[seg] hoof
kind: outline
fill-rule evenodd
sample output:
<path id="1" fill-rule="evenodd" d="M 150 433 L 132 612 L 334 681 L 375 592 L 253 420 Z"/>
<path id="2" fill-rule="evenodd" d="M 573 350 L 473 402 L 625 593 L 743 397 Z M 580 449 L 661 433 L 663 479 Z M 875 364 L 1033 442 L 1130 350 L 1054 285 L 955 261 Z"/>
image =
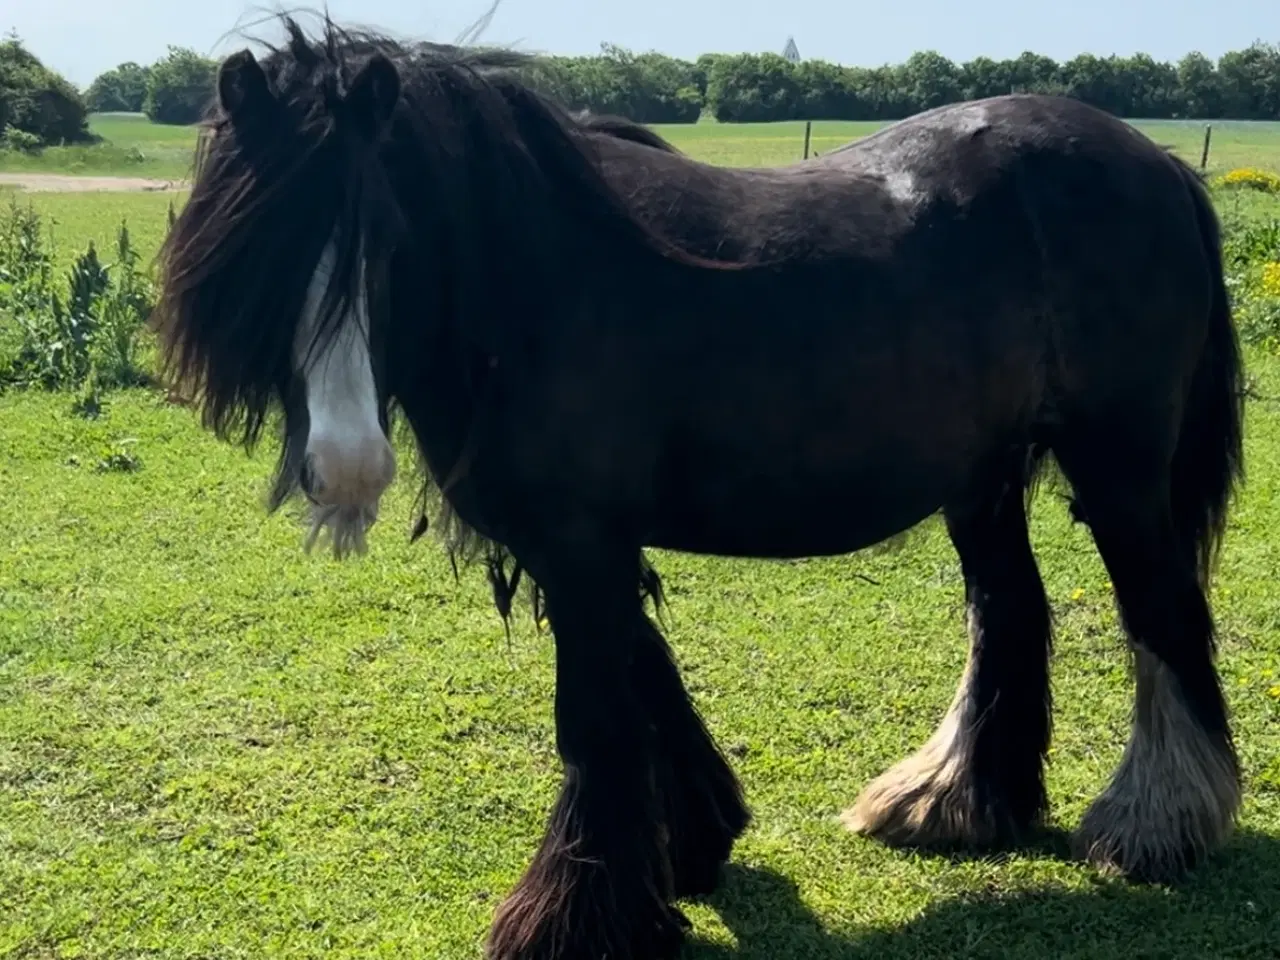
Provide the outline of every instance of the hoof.
<path id="1" fill-rule="evenodd" d="M 984 809 L 976 800 L 976 791 L 953 770 L 929 762 L 919 753 L 893 768 L 871 783 L 840 819 L 850 831 L 876 839 L 889 846 L 944 850 L 961 848 L 980 849 L 999 845 L 1012 839 L 1020 832 L 1009 817 L 988 807 Z"/>
<path id="2" fill-rule="evenodd" d="M 599 863 L 565 860 L 558 876 L 543 874 L 536 880 L 526 877 L 498 911 L 484 953 L 489 960 L 676 960 L 690 924 L 681 912 L 663 901 L 655 891 L 629 885 L 620 888 L 611 883 L 607 869 Z"/>
<path id="3" fill-rule="evenodd" d="M 1122 765 L 1109 789 L 1088 809 L 1073 838 L 1073 853 L 1106 874 L 1122 876 L 1137 883 L 1173 884 L 1223 846 L 1232 832 L 1240 800 L 1239 784 L 1234 771 L 1223 756 L 1215 769 L 1198 771 L 1174 765 L 1158 773 L 1142 767 L 1133 753 Z"/>
<path id="4" fill-rule="evenodd" d="M 715 892 L 720 884 L 722 866 L 728 862 L 737 833 L 725 831 L 704 838 L 700 841 L 687 840 L 679 849 L 672 852 L 673 898 L 678 899 L 705 897 Z"/>
<path id="5" fill-rule="evenodd" d="M 1173 883 L 1221 847 L 1232 833 L 1241 799 L 1238 765 L 1229 739 L 1209 734 L 1193 716 L 1169 670 L 1148 653 L 1137 652 L 1139 709 L 1127 749 L 1110 785 L 1085 814 L 1072 842 L 1075 854 L 1106 872 L 1144 883 Z"/>
<path id="6" fill-rule="evenodd" d="M 1099 801 L 1089 810 L 1073 838 L 1072 849 L 1075 857 L 1092 865 L 1103 875 L 1122 877 L 1134 883 L 1149 884 L 1173 884 L 1184 878 L 1187 872 L 1200 864 L 1218 843 L 1194 834 L 1180 835 L 1166 823 L 1159 826 L 1135 811 L 1109 801 Z M 1140 824 L 1144 819 L 1148 821 L 1145 827 Z"/>
<path id="7" fill-rule="evenodd" d="M 740 786 L 727 764 L 719 754 L 710 750 L 701 764 L 687 762 L 669 765 L 664 771 L 660 786 L 665 805 L 666 843 L 672 870 L 672 893 L 674 899 L 708 896 L 716 890 L 721 878 L 721 867 L 729 860 L 734 844 L 750 823 L 751 817 L 743 799 Z"/>
<path id="8" fill-rule="evenodd" d="M 929 742 L 922 749 L 877 778 L 862 793 L 853 807 L 841 816 L 846 828 L 891 846 L 943 850 L 965 849 L 978 850 L 1008 845 L 1024 837 L 1041 820 L 1047 804 L 1042 784 L 1033 772 L 1018 806 L 1014 808 L 993 785 L 980 784 L 972 770 L 972 726 L 962 721 L 960 706 L 963 702 L 960 696 Z"/>

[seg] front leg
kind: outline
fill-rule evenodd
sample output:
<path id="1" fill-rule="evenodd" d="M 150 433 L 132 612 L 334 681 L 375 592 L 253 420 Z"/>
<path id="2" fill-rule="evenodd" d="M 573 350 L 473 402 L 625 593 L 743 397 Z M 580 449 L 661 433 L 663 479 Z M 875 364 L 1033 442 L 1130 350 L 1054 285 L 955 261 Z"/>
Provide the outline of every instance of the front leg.
<path id="1" fill-rule="evenodd" d="M 519 884 L 499 910 L 488 942 L 488 957 L 495 960 L 665 960 L 677 954 L 688 922 L 669 904 L 673 891 L 671 868 L 663 836 L 661 805 L 656 786 L 654 729 L 628 678 L 638 640 L 636 618 L 643 615 L 637 590 L 639 552 L 600 542 L 549 552 L 527 564 L 543 588 L 556 644 L 556 720 L 558 749 L 565 766 L 564 783 L 539 850 Z"/>
<path id="2" fill-rule="evenodd" d="M 718 886 L 721 865 L 729 859 L 733 844 L 751 822 L 738 781 L 692 703 L 682 681 L 670 647 L 655 625 L 644 615 L 639 620 L 639 642 L 632 671 L 634 685 L 658 734 L 659 746 L 658 786 L 662 797 L 672 870 L 674 898 L 708 895 Z"/>

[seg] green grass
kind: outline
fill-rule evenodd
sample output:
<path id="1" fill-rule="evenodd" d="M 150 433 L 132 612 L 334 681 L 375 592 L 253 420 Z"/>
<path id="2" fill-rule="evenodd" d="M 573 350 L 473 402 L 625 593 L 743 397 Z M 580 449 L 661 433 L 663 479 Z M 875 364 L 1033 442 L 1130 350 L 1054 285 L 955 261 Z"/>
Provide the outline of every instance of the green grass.
<path id="1" fill-rule="evenodd" d="M 106 142 L 89 146 L 51 148 L 36 156 L 0 152 L 0 172 L 34 172 L 129 176 L 179 180 L 189 175 L 195 140 L 195 128 L 155 125 L 139 115 L 94 115 L 90 128 Z M 692 125 L 659 125 L 655 128 L 692 156 L 713 163 L 736 163 L 749 154 L 753 163 L 772 165 L 802 158 L 804 123 L 796 122 L 744 125 L 704 122 Z M 1280 123 L 1233 121 L 1215 121 L 1209 168 L 1215 172 L 1242 166 L 1257 166 L 1280 170 Z M 1200 121 L 1135 121 L 1136 126 L 1161 143 L 1171 146 L 1198 164 L 1202 147 L 1204 123 Z M 818 122 L 813 125 L 811 150 L 821 153 L 872 132 L 882 125 L 874 122 Z"/>
<path id="2" fill-rule="evenodd" d="M 141 390 L 109 395 L 105 415 L 91 422 L 71 415 L 71 396 L 16 391 L 0 398 L 0 958 L 164 958 L 363 957 L 476 958 L 496 904 L 530 859 L 556 788 L 551 641 L 520 616 L 508 644 L 478 570 L 455 584 L 440 546 L 408 543 L 414 488 L 406 476 L 390 492 L 368 556 L 347 565 L 301 554 L 302 529 L 291 512 L 268 518 L 260 507 L 275 450 L 270 444 L 252 459 L 201 431 L 192 413 Z M 1220 663 L 1244 764 L 1246 797 L 1240 832 L 1227 849 L 1180 887 L 1149 889 L 1100 878 L 1051 847 L 993 859 L 953 860 L 892 851 L 844 832 L 834 820 L 873 776 L 923 743 L 947 706 L 965 659 L 960 566 L 937 523 L 923 524 L 900 551 L 785 564 L 654 554 L 671 598 L 671 637 L 693 694 L 742 778 L 757 820 L 738 846 L 722 892 L 687 911 L 695 923 L 690 960 L 835 960 L 1275 957 L 1280 918 L 1280 593 L 1275 588 L 1280 522 L 1280 418 L 1274 398 L 1248 404 L 1249 485 L 1234 514 L 1214 598 L 1222 632 Z M 1048 777 L 1056 825 L 1070 830 L 1120 759 L 1132 693 L 1106 576 L 1088 538 L 1047 488 L 1035 504 L 1033 536 L 1057 620 L 1055 743 Z M 56 218 L 63 247 L 75 253 L 92 236 L 104 244 L 125 214 L 148 255 L 160 239 L 168 196 L 35 194 L 28 198 Z M 794 128 L 743 129 L 708 125 L 687 146 L 740 163 L 775 163 Z M 1280 397 L 1280 358 L 1249 352 L 1256 397 Z M 1223 200 L 1240 218 L 1275 215 L 1275 202 L 1251 196 Z"/>
<path id="3" fill-rule="evenodd" d="M 190 413 L 142 392 L 114 395 L 104 419 L 86 422 L 69 414 L 69 398 L 30 393 L 0 397 L 0 584 L 0 957 L 475 956 L 493 908 L 530 856 L 555 788 L 551 643 L 521 619 L 508 646 L 477 571 L 456 585 L 436 544 L 407 545 L 412 489 L 407 480 L 392 491 L 370 555 L 352 565 L 301 555 L 299 525 L 259 509 L 271 449 L 251 460 L 200 432 Z M 783 564 L 655 555 L 671 590 L 674 640 L 690 686 L 715 733 L 731 749 L 757 816 L 713 905 L 695 907 L 696 958 L 1269 956 L 1278 928 L 1272 892 L 1280 886 L 1280 599 L 1273 585 L 1280 506 L 1280 423 L 1273 404 L 1253 403 L 1248 427 L 1252 485 L 1236 512 L 1215 599 L 1223 630 L 1221 662 L 1245 766 L 1246 802 L 1240 837 L 1184 886 L 1171 890 L 1132 889 L 1042 851 L 960 863 L 891 851 L 843 832 L 833 819 L 871 777 L 921 743 L 945 708 L 963 663 L 960 569 L 941 531 L 929 523 L 899 553 Z M 1046 492 L 1037 504 L 1034 535 L 1057 617 L 1057 732 L 1049 780 L 1057 823 L 1070 828 L 1120 757 L 1131 690 L 1104 574 L 1085 533 Z M 1280 394 L 1280 362 L 1252 355 L 1260 395 Z M 113 452 L 128 452 L 136 470 L 104 469 Z"/>
<path id="4" fill-rule="evenodd" d="M 18 192 L 15 199 L 21 205 L 31 205 L 45 216 L 55 242 L 58 267 L 65 270 L 92 241 L 104 259 L 109 259 L 115 248 L 116 235 L 121 223 L 126 224 L 142 255 L 150 259 L 158 249 L 167 229 L 167 211 L 171 202 L 179 209 L 187 194 L 183 192 L 161 193 L 96 192 L 92 193 L 34 193 Z M 9 196 L 0 194 L 0 204 L 8 205 Z"/>
<path id="5" fill-rule="evenodd" d="M 91 116 L 90 124 L 91 131 L 104 139 L 102 143 L 48 148 L 35 156 L 6 151 L 0 154 L 0 172 L 20 172 L 141 177 L 156 179 L 184 179 L 190 174 L 195 142 L 195 128 L 154 124 L 140 115 L 106 114 Z"/>
<path id="6" fill-rule="evenodd" d="M 751 164 L 765 166 L 791 162 L 802 159 L 805 123 L 801 122 L 785 122 L 761 124 L 723 124 L 705 122 L 691 125 L 655 125 L 654 129 L 669 140 L 679 149 L 704 162 L 730 165 L 741 164 L 749 155 Z M 811 134 L 811 150 L 821 153 L 872 133 L 883 125 L 876 122 L 815 122 Z"/>
<path id="7" fill-rule="evenodd" d="M 1213 174 L 1242 167 L 1258 167 L 1280 171 L 1280 122 L 1213 121 L 1208 171 Z M 1173 148 L 1180 155 L 1198 165 L 1202 155 L 1205 121 L 1139 121 L 1134 125 L 1156 142 Z"/>
<path id="8" fill-rule="evenodd" d="M 699 159 L 715 163 L 736 164 L 747 154 L 753 158 L 750 162 L 767 165 L 796 161 L 803 156 L 804 125 L 803 121 L 747 125 L 703 123 L 692 125 L 659 125 L 654 127 L 681 149 Z M 1215 121 L 1208 168 L 1211 173 L 1247 166 L 1280 170 L 1280 123 L 1260 122 Z M 1135 126 L 1158 143 L 1172 147 L 1178 153 L 1198 165 L 1201 157 L 1205 123 L 1198 121 L 1135 121 Z M 822 153 L 873 132 L 880 127 L 880 123 L 814 122 L 811 134 L 811 150 Z"/>
<path id="9" fill-rule="evenodd" d="M 156 144 L 162 146 L 180 146 L 190 150 L 195 144 L 195 128 L 153 123 L 142 114 L 114 113 L 92 115 L 90 123 L 91 131 L 107 140 L 119 143 L 136 144 Z"/>

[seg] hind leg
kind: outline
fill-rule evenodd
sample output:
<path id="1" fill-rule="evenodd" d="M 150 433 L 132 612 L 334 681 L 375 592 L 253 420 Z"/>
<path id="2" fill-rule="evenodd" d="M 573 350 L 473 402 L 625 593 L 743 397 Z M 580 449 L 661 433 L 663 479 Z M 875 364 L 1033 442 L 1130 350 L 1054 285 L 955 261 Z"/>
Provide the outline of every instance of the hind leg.
<path id="1" fill-rule="evenodd" d="M 1048 669 L 1051 635 L 1049 608 L 1029 542 L 1024 497 L 1027 462 L 1023 459 L 989 477 L 978 497 L 945 510 L 948 530 L 959 555 L 965 579 L 970 641 L 969 661 L 947 714 L 926 746 L 870 784 L 844 819 L 849 828 L 895 845 L 981 848 L 1017 840 L 1039 821 L 1047 806 L 1042 770 L 1050 736 L 1050 695 Z"/>
<path id="2" fill-rule="evenodd" d="M 1115 443 L 1090 454 L 1064 449 L 1058 455 L 1080 498 L 1096 544 L 1110 574 L 1135 664 L 1136 692 L 1131 737 L 1111 783 L 1084 815 L 1076 837 L 1078 852 L 1096 864 L 1141 881 L 1168 883 L 1221 845 L 1232 828 L 1240 802 L 1239 772 L 1225 704 L 1214 665 L 1214 626 L 1196 567 L 1194 546 L 1176 528 L 1171 510 L 1167 471 L 1155 471 L 1134 463 L 1135 445 Z"/>

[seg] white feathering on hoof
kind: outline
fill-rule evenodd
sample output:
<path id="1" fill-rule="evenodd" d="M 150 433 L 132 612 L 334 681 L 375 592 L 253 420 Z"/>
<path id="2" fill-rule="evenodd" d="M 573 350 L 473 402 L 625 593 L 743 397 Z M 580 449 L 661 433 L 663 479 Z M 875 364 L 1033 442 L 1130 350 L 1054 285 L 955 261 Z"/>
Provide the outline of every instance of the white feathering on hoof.
<path id="1" fill-rule="evenodd" d="M 367 551 L 366 533 L 376 520 L 377 514 L 376 507 L 364 507 L 329 505 L 312 505 L 310 520 L 310 529 L 304 544 L 304 550 L 309 555 L 324 531 L 328 530 L 334 557 L 341 560 L 353 553 L 364 555 Z"/>

